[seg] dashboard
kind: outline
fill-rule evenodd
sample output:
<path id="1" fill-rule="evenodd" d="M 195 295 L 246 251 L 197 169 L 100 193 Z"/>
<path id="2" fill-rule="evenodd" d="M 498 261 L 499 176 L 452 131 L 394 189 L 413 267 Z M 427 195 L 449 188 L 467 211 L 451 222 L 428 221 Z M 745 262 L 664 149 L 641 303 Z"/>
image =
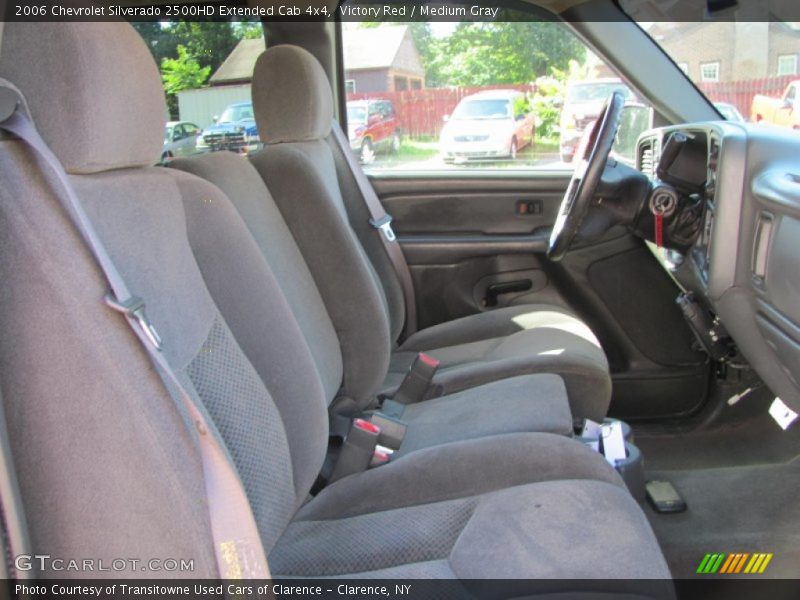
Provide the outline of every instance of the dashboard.
<path id="1" fill-rule="evenodd" d="M 696 229 L 686 247 L 664 252 L 662 263 L 684 289 L 691 291 L 711 317 L 720 321 L 744 356 L 773 392 L 796 411 L 800 411 L 800 133 L 771 127 L 723 122 L 711 122 L 654 129 L 643 134 L 637 143 L 636 167 L 654 181 L 666 181 L 678 190 L 683 200 L 698 208 Z"/>

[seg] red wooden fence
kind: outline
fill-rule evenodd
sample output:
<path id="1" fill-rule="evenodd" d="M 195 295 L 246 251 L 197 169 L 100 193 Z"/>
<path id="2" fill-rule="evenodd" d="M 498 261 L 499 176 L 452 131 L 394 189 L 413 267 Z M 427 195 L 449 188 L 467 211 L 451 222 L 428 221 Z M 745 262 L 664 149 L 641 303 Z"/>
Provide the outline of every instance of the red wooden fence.
<path id="1" fill-rule="evenodd" d="M 698 84 L 700 88 L 713 102 L 725 102 L 736 106 L 743 116 L 749 120 L 751 114 L 751 107 L 755 95 L 760 94 L 777 97 L 782 95 L 787 85 L 798 77 L 794 75 L 726 82 L 707 82 Z"/>
<path id="2" fill-rule="evenodd" d="M 496 89 L 514 89 L 531 93 L 535 91 L 535 85 L 501 85 L 499 86 L 444 88 L 433 88 L 395 92 L 371 93 L 355 93 L 346 95 L 348 100 L 376 99 L 387 99 L 393 102 L 401 127 L 407 135 L 414 137 L 429 136 L 438 137 L 443 125 L 443 117 L 452 113 L 459 101 L 466 96 L 485 90 Z M 736 106 L 745 118 L 749 118 L 753 99 L 757 93 L 779 97 L 790 82 L 799 77 L 789 75 L 776 77 L 726 82 L 707 82 L 698 84 L 700 88 L 713 102 L 725 102 Z"/>
<path id="3" fill-rule="evenodd" d="M 445 115 L 451 114 L 461 99 L 476 92 L 494 89 L 515 89 L 520 91 L 532 93 L 536 87 L 532 85 L 500 85 L 496 86 L 445 88 L 431 88 L 419 90 L 409 90 L 398 92 L 368 93 L 352 93 L 347 95 L 347 100 L 378 99 L 387 99 L 393 103 L 400 125 L 406 134 L 413 137 L 428 136 L 438 137 L 444 124 L 443 119 Z"/>

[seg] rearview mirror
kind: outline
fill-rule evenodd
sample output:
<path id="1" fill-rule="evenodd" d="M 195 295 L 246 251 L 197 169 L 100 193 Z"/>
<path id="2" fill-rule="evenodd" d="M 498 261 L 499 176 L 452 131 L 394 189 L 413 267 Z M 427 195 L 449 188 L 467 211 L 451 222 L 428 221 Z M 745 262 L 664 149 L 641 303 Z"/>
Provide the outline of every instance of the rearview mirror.
<path id="1" fill-rule="evenodd" d="M 217 123 L 219 119 L 219 115 L 214 115 L 213 117 L 212 115 L 212 120 L 215 124 Z"/>

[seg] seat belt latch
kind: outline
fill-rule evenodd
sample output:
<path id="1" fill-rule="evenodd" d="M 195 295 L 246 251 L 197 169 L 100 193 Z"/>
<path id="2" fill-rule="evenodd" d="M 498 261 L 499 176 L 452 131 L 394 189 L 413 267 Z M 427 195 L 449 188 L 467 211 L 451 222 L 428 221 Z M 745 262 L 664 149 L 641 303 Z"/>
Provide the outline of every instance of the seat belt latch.
<path id="1" fill-rule="evenodd" d="M 377 220 L 372 218 L 369 219 L 369 222 L 372 227 L 380 231 L 385 237 L 388 242 L 396 242 L 396 236 L 391 225 L 393 219 L 389 214 L 385 214 L 383 217 Z"/>
<path id="2" fill-rule="evenodd" d="M 141 298 L 134 296 L 124 303 L 117 300 L 113 294 L 109 293 L 105 298 L 106 303 L 114 310 L 121 313 L 127 317 L 136 320 L 144 332 L 149 341 L 157 350 L 161 350 L 162 341 L 157 331 L 146 315 L 145 304 Z"/>
<path id="3" fill-rule="evenodd" d="M 350 430 L 341 447 L 338 458 L 330 478 L 331 483 L 346 476 L 367 470 L 373 462 L 381 433 L 379 426 L 363 419 L 354 419 Z"/>
<path id="4" fill-rule="evenodd" d="M 421 401 L 430 387 L 434 376 L 439 366 L 440 362 L 436 359 L 424 353 L 419 353 L 410 368 L 408 373 L 401 384 L 392 399 L 393 400 L 402 404 L 409 404 Z"/>

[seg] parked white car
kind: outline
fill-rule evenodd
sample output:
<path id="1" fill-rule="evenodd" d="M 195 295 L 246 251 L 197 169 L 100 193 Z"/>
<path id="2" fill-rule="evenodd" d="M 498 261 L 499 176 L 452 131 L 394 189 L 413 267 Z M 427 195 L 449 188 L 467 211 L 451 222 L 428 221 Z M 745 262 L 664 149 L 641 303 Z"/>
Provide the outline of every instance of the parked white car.
<path id="1" fill-rule="evenodd" d="M 161 156 L 161 162 L 166 163 L 173 158 L 184 156 L 191 156 L 197 152 L 197 140 L 201 133 L 201 129 L 193 123 L 180 121 L 171 121 L 166 123 L 164 138 L 164 144 Z"/>
<path id="2" fill-rule="evenodd" d="M 472 159 L 481 159 L 516 158 L 518 150 L 533 142 L 535 134 L 535 125 L 533 116 L 528 109 L 524 93 L 514 90 L 493 90 L 482 92 L 463 98 L 447 121 L 440 135 L 440 152 L 445 162 L 462 162 Z"/>

